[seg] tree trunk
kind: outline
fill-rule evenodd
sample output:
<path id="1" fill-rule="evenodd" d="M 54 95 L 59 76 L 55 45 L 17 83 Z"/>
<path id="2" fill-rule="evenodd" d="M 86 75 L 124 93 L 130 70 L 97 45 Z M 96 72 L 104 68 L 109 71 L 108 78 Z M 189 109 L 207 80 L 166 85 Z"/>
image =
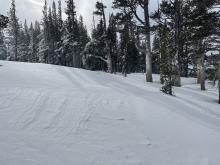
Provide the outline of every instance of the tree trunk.
<path id="1" fill-rule="evenodd" d="M 150 30 L 150 26 L 149 11 L 149 0 L 145 0 L 144 3 L 145 8 L 144 9 L 145 20 L 146 36 L 146 81 L 149 82 L 153 82 L 152 71 L 152 63 L 151 46 Z"/>
<path id="2" fill-rule="evenodd" d="M 176 73 L 175 75 L 174 86 L 180 87 L 181 85 L 181 71 L 180 62 L 181 56 L 183 53 L 183 44 L 181 42 L 181 32 L 182 30 L 181 25 L 182 27 L 181 22 L 182 21 L 181 14 L 181 0 L 176 0 L 174 1 L 175 13 L 175 44 L 176 53 L 175 56 L 175 67 Z"/>
<path id="3" fill-rule="evenodd" d="M 19 33 L 15 32 L 14 41 L 14 59 L 12 60 L 17 61 L 18 61 L 18 34 Z"/>
<path id="4" fill-rule="evenodd" d="M 197 84 L 200 84 L 201 82 L 201 74 L 198 63 L 197 66 Z"/>
<path id="5" fill-rule="evenodd" d="M 218 82 L 219 94 L 219 100 L 218 102 L 220 105 L 220 80 L 218 80 L 219 82 Z M 220 77 L 220 74 L 219 75 Z"/>
<path id="6" fill-rule="evenodd" d="M 205 59 L 205 55 L 203 49 L 202 41 L 199 41 L 197 46 L 198 52 L 197 68 L 197 82 L 200 83 L 201 87 L 201 90 L 206 90 L 205 85 L 206 76 L 205 71 L 205 64 L 204 66 Z"/>
<path id="7" fill-rule="evenodd" d="M 113 73 L 112 60 L 110 50 L 108 50 L 107 64 L 108 70 L 109 73 Z"/>
<path id="8" fill-rule="evenodd" d="M 198 59 L 197 64 L 197 77 L 198 75 L 197 80 L 197 84 L 198 82 L 201 86 L 201 90 L 206 90 L 205 85 L 205 81 L 206 77 L 205 73 L 204 60 L 204 55 L 201 55 L 202 57 Z"/>
<path id="9" fill-rule="evenodd" d="M 201 90 L 206 90 L 205 85 L 205 77 L 206 79 L 205 72 L 205 68 L 203 63 L 202 65 L 200 74 L 201 74 L 200 78 L 201 76 Z"/>
<path id="10" fill-rule="evenodd" d="M 218 83 L 219 95 L 219 99 L 218 103 L 220 104 L 220 61 L 219 59 L 218 66 Z"/>

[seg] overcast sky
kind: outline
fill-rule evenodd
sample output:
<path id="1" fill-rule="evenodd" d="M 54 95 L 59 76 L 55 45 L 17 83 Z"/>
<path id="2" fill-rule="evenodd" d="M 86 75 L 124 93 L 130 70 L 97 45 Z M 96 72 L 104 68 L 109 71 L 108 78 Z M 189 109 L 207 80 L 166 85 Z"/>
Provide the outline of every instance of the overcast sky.
<path id="1" fill-rule="evenodd" d="M 42 12 L 42 7 L 44 3 L 44 0 L 15 0 L 16 2 L 17 15 L 22 23 L 24 20 L 26 18 L 29 24 L 32 20 L 33 22 L 36 20 L 41 20 Z M 77 10 L 77 14 L 80 15 L 80 14 L 83 15 L 85 22 L 88 28 L 90 28 L 92 23 L 92 14 L 94 9 L 95 3 L 98 0 L 75 0 Z M 10 7 L 10 0 L 0 0 L 0 14 L 2 14 L 6 15 Z M 157 5 L 157 0 L 150 0 L 150 10 L 153 11 L 156 9 Z M 103 0 L 104 3 L 108 6 L 107 13 L 109 13 L 111 12 L 112 0 Z M 64 9 L 66 5 L 65 0 L 62 0 L 62 6 Z M 48 0 L 48 4 L 50 5 L 51 4 L 53 0 Z M 55 0 L 56 3 L 59 0 Z"/>

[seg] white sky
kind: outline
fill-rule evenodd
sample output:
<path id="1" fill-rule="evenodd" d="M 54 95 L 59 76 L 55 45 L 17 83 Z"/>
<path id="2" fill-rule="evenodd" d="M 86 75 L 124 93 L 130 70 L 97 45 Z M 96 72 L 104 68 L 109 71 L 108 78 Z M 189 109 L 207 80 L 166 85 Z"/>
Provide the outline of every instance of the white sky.
<path id="1" fill-rule="evenodd" d="M 32 21 L 38 20 L 40 21 L 41 20 L 42 12 L 42 7 L 44 3 L 44 0 L 15 0 L 16 2 L 16 4 L 17 14 L 21 22 L 22 20 L 22 23 L 26 17 L 27 20 L 29 24 Z M 84 18 L 84 20 L 88 28 L 90 28 L 92 24 L 92 20 L 95 3 L 98 0 L 75 0 L 75 2 L 77 10 L 77 14 L 79 15 L 81 14 Z M 0 14 L 4 14 L 6 15 L 9 10 L 10 6 L 11 0 L 0 0 Z M 157 6 L 158 0 L 150 0 L 150 10 L 153 11 L 157 8 Z M 104 3 L 108 6 L 107 13 L 111 13 L 112 0 L 103 0 Z M 65 0 L 62 0 L 62 7 L 65 8 L 66 6 Z M 52 0 L 48 0 L 48 4 L 52 4 Z M 55 0 L 56 3 L 59 0 Z"/>

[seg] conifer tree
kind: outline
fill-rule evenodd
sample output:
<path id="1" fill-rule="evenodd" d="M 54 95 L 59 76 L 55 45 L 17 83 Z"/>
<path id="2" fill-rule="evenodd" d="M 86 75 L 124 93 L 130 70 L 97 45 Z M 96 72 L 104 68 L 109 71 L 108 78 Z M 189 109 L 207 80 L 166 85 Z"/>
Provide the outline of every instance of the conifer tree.
<path id="1" fill-rule="evenodd" d="M 9 23 L 8 17 L 4 16 L 5 15 L 0 15 L 0 30 L 2 30 L 2 29 L 7 27 L 8 21 Z"/>
<path id="2" fill-rule="evenodd" d="M 49 49 L 47 50 L 49 51 L 48 56 L 48 63 L 53 64 L 55 64 L 56 59 L 55 50 L 56 34 L 54 33 L 56 33 L 55 29 L 53 16 L 51 7 L 49 7 L 48 16 L 48 31 L 49 35 L 48 46 Z"/>
<path id="3" fill-rule="evenodd" d="M 7 54 L 7 49 L 4 41 L 5 37 L 3 32 L 2 30 L 7 27 L 8 21 L 8 17 L 1 15 L 0 16 L 0 60 L 4 60 L 8 57 L 6 56 Z"/>
<path id="4" fill-rule="evenodd" d="M 117 23 L 114 15 L 112 13 L 109 18 L 109 24 L 107 30 L 107 40 L 109 41 L 109 45 L 107 46 L 109 46 L 111 62 L 112 64 L 111 63 L 112 71 L 110 71 L 116 73 L 117 71 L 117 64 L 118 56 L 118 52 L 117 43 L 118 45 L 117 36 Z"/>
<path id="5" fill-rule="evenodd" d="M 23 29 L 24 37 L 23 41 L 22 39 L 20 39 L 20 43 L 22 43 L 22 45 L 18 47 L 24 47 L 22 49 L 24 50 L 20 52 L 19 51 L 20 56 L 23 56 L 24 57 L 22 61 L 28 62 L 26 61 L 30 62 L 30 51 L 29 47 L 30 43 L 30 35 L 29 30 L 26 19 L 23 27 L 24 27 Z"/>
<path id="6" fill-rule="evenodd" d="M 152 69 L 153 73 L 158 74 L 160 70 L 160 41 L 158 32 L 156 32 L 152 43 Z"/>
<path id="7" fill-rule="evenodd" d="M 212 10 L 213 7 L 220 3 L 216 0 L 212 0 L 208 1 L 202 0 L 192 0 L 190 3 L 191 10 L 189 20 L 189 22 L 191 30 L 191 38 L 190 38 L 194 43 L 195 47 L 195 51 L 197 62 L 197 75 L 198 81 L 201 85 L 201 90 L 205 90 L 205 81 L 206 77 L 205 72 L 205 55 L 207 51 L 206 48 L 206 38 L 214 33 L 217 21 L 217 19 L 218 13 L 214 10 Z"/>
<path id="8" fill-rule="evenodd" d="M 92 31 L 92 37 L 91 41 L 86 44 L 83 54 L 84 54 L 83 63 L 84 67 L 88 69 L 95 70 L 99 70 L 106 71 L 106 68 L 107 60 L 105 57 L 105 49 L 103 49 L 106 45 L 104 37 L 104 33 L 105 33 L 103 21 L 101 18 L 96 26 Z"/>
<path id="9" fill-rule="evenodd" d="M 130 39 L 129 33 L 129 29 L 128 24 L 125 24 L 124 28 L 122 29 L 120 39 L 121 59 L 120 58 L 121 62 L 121 69 L 122 73 L 126 78 L 128 71 L 128 47 Z"/>
<path id="10" fill-rule="evenodd" d="M 40 34 L 40 26 L 38 22 L 36 20 L 35 25 L 34 27 L 33 24 L 34 23 L 31 23 L 29 31 L 30 38 L 29 49 L 30 50 L 29 57 L 29 62 L 36 62 L 34 63 L 38 62 L 38 59 L 39 61 L 37 54 L 38 56 L 38 47 L 39 41 L 38 37 Z"/>
<path id="11" fill-rule="evenodd" d="M 114 0 L 113 3 L 115 8 L 122 10 L 120 11 L 124 11 L 126 10 L 130 12 L 125 12 L 128 14 L 134 16 L 135 20 L 137 20 L 140 25 L 141 23 L 141 26 L 140 26 L 145 37 L 146 44 L 145 46 L 145 50 L 143 51 L 141 48 L 140 52 L 144 52 L 145 53 L 146 59 L 145 57 L 146 65 L 146 81 L 149 82 L 153 82 L 152 71 L 152 63 L 151 46 L 151 42 L 150 25 L 149 6 L 149 0 L 137 0 L 139 1 L 133 0 Z M 143 16 L 137 14 L 142 10 Z"/>
<path id="12" fill-rule="evenodd" d="M 24 26 L 21 24 L 20 26 L 18 38 L 18 46 L 17 48 L 18 52 L 17 57 L 17 61 L 26 62 L 28 62 L 28 46 L 26 42 L 27 40 L 26 38 Z"/>
<path id="13" fill-rule="evenodd" d="M 66 65 L 65 53 L 64 55 L 63 50 L 64 52 L 63 45 L 63 39 L 64 29 L 63 25 L 62 12 L 62 4 L 61 0 L 58 1 L 58 6 L 57 21 L 57 47 L 56 52 L 58 55 L 58 64 L 61 65 Z"/>
<path id="14" fill-rule="evenodd" d="M 172 89 L 174 84 L 175 78 L 173 75 L 174 75 L 175 63 L 175 57 L 174 59 L 175 54 L 175 50 L 173 49 L 172 40 L 173 35 L 170 29 L 167 25 L 166 20 L 163 25 L 160 28 L 160 37 L 161 35 L 160 42 L 160 58 L 161 56 L 160 62 L 160 66 L 161 84 L 163 85 L 161 89 L 162 92 L 166 94 L 173 95 L 173 89 Z"/>
<path id="15" fill-rule="evenodd" d="M 42 14 L 43 12 L 42 25 L 43 29 L 40 36 L 38 37 L 40 37 L 39 46 L 39 53 L 38 51 L 39 62 L 48 63 L 48 56 L 49 52 L 48 48 L 49 38 L 49 31 L 48 14 L 48 7 L 47 0 L 45 0 L 45 3 L 44 4 Z"/>
<path id="16" fill-rule="evenodd" d="M 5 60 L 7 57 L 7 48 L 4 41 L 5 37 L 4 34 L 0 28 L 0 60 Z"/>
<path id="17" fill-rule="evenodd" d="M 86 26 L 84 24 L 83 17 L 81 16 L 80 15 L 78 24 L 79 34 L 79 46 L 80 56 L 83 57 L 83 52 L 86 46 L 86 45 L 90 40 L 90 38 L 88 34 Z M 80 68 L 84 67 L 83 66 L 82 60 L 80 60 Z"/>
<path id="18" fill-rule="evenodd" d="M 41 27 L 39 22 L 37 21 L 35 21 L 34 26 L 34 30 L 32 38 L 33 42 L 32 52 L 33 54 L 33 62 L 39 62 L 39 55 L 38 57 L 39 53 L 39 45 L 41 37 L 40 38 L 41 32 Z"/>
<path id="19" fill-rule="evenodd" d="M 10 57 L 7 58 L 10 60 L 12 60 L 17 61 L 18 59 L 18 40 L 20 27 L 19 26 L 18 19 L 16 15 L 16 9 L 15 0 L 12 0 L 11 3 L 11 7 L 9 13 L 9 20 L 8 29 L 9 41 L 11 53 L 10 51 Z"/>
<path id="20" fill-rule="evenodd" d="M 65 23 L 65 34 L 66 32 L 64 39 L 64 52 L 66 56 L 66 61 L 68 66 L 78 67 L 78 69 L 81 65 L 81 62 L 82 58 L 79 49 L 79 33 L 78 22 L 75 8 L 75 4 L 73 0 L 68 0 L 66 1 L 67 5 L 66 10 L 65 12 L 67 16 L 67 19 Z"/>
<path id="21" fill-rule="evenodd" d="M 101 20 L 102 20 L 104 32 L 102 38 L 104 40 L 105 44 L 105 54 L 106 54 L 104 58 L 105 58 L 104 62 L 105 61 L 107 65 L 107 70 L 110 74 L 111 73 L 113 72 L 112 65 L 112 57 L 110 45 L 110 41 L 108 37 L 107 26 L 107 22 L 106 17 L 105 10 L 107 7 L 102 3 L 104 2 L 101 2 L 97 1 L 96 4 L 96 11 L 95 9 L 94 14 L 100 16 Z M 96 57 L 95 55 L 94 57 Z"/>

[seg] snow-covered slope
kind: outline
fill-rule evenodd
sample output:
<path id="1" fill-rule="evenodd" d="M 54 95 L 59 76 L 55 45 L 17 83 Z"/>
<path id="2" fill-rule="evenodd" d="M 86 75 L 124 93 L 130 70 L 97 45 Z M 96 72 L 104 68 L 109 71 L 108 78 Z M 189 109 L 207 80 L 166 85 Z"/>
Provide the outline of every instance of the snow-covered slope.
<path id="1" fill-rule="evenodd" d="M 217 93 L 215 89 L 202 92 L 196 84 L 194 79 L 184 79 L 184 87 L 175 89 L 176 98 L 164 95 L 160 92 L 158 83 L 145 83 L 143 74 L 132 74 L 127 78 L 117 75 L 112 75 L 100 72 L 94 72 L 64 67 L 40 64 L 31 64 L 7 62 L 0 61 L 0 106 L 0 165 L 219 165 L 220 161 L 220 106 L 216 103 Z"/>

